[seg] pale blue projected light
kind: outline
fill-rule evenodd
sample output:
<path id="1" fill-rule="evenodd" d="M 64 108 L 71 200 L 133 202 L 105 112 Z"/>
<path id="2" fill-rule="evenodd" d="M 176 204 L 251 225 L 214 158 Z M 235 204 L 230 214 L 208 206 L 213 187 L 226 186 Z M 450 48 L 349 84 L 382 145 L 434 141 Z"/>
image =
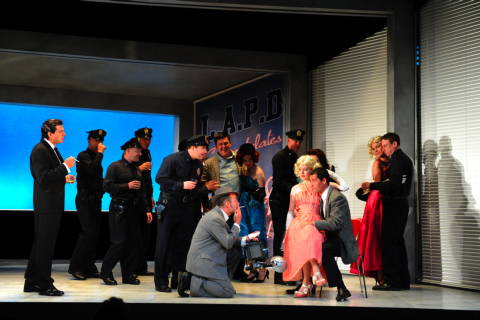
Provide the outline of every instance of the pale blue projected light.
<path id="1" fill-rule="evenodd" d="M 92 109 L 74 108 L 4 103 L 0 103 L 0 134 L 2 146 L 0 156 L 0 210 L 33 210 L 33 179 L 30 172 L 29 159 L 32 148 L 40 141 L 41 136 L 40 129 L 43 122 L 48 119 L 54 118 L 62 120 L 66 133 L 65 142 L 57 145 L 62 157 L 76 156 L 87 147 L 87 131 L 101 128 L 108 131 L 104 143 L 107 147 L 103 161 L 104 175 L 109 164 L 120 159 L 122 155 L 121 145 L 134 136 L 134 131 L 143 127 L 153 128 L 153 136 L 150 148 L 153 161 L 152 173 L 153 179 L 159 168 L 164 157 L 174 152 L 174 116 L 146 113 L 115 111 Z M 75 204 L 76 184 L 67 184 L 65 188 L 65 210 L 76 210 Z M 110 200 L 109 194 L 104 194 L 102 209 L 107 211 Z M 159 186 L 154 181 L 154 198 L 157 199 L 159 194 Z M 71 173 L 76 175 L 75 166 Z"/>

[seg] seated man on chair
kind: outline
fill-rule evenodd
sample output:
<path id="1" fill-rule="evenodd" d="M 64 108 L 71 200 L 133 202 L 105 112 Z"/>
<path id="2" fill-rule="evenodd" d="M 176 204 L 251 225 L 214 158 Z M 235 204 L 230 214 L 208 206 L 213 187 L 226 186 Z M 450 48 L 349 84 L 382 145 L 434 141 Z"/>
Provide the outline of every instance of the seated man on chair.
<path id="1" fill-rule="evenodd" d="M 238 195 L 231 187 L 223 187 L 218 189 L 212 201 L 216 206 L 202 217 L 194 233 L 188 254 L 186 269 L 192 275 L 189 282 L 189 275 L 183 274 L 179 275 L 178 293 L 183 297 L 188 296 L 185 292 L 189 288 L 191 297 L 207 297 L 232 298 L 236 292 L 231 283 L 231 279 L 241 256 L 240 245 L 244 246 L 247 241 L 256 240 L 255 233 L 241 238 L 239 237 L 240 227 L 242 216 L 239 208 Z M 234 225 L 230 229 L 227 224 L 227 219 L 234 214 Z"/>
<path id="2" fill-rule="evenodd" d="M 335 257 L 340 256 L 344 264 L 350 264 L 356 261 L 358 256 L 358 246 L 352 231 L 351 217 L 348 202 L 344 195 L 336 189 L 329 186 L 330 177 L 327 171 L 323 168 L 317 168 L 311 173 L 310 180 L 315 191 L 321 193 L 320 215 L 323 219 L 313 223 L 319 231 L 326 231 L 327 235 L 327 240 L 323 243 L 322 260 L 322 264 L 325 270 L 329 287 L 337 287 L 338 293 L 336 299 L 338 301 L 346 301 L 351 295 L 344 283 L 336 262 Z"/>

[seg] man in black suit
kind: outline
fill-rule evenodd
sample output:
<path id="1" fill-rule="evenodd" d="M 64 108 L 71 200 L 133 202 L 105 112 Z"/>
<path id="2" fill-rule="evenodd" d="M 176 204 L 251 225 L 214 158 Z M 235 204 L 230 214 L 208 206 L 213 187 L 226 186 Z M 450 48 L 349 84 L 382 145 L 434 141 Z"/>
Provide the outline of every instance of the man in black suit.
<path id="1" fill-rule="evenodd" d="M 304 130 L 298 129 L 286 132 L 287 140 L 287 144 L 285 148 L 276 153 L 272 160 L 273 177 L 272 190 L 269 199 L 269 205 L 271 210 L 274 233 L 273 256 L 282 256 L 281 245 L 284 237 L 287 215 L 289 207 L 290 193 L 291 189 L 297 182 L 297 178 L 294 173 L 294 165 L 298 157 L 297 153 L 300 148 L 305 132 Z M 274 280 L 275 284 L 284 284 L 281 273 L 276 272 Z"/>
<path id="2" fill-rule="evenodd" d="M 63 142 L 66 134 L 61 120 L 55 119 L 49 119 L 41 126 L 42 139 L 33 149 L 30 156 L 30 168 L 34 181 L 34 229 L 35 235 L 31 253 L 25 274 L 24 292 L 37 292 L 41 295 L 52 296 L 60 296 L 65 293 L 59 290 L 53 285 L 54 281 L 51 277 L 52 260 L 57 236 L 60 225 L 62 213 L 64 212 L 64 204 L 65 182 L 73 183 L 74 176 L 68 174 L 75 163 L 75 157 L 70 157 L 63 160 L 55 145 Z"/>
<path id="3" fill-rule="evenodd" d="M 88 278 L 99 278 L 98 270 L 94 263 L 98 238 L 101 224 L 101 212 L 102 198 L 104 193 L 103 188 L 103 169 L 102 165 L 103 153 L 107 148 L 103 143 L 106 131 L 102 129 L 88 131 L 88 148 L 78 154 L 77 158 L 79 162 L 77 168 L 77 195 L 75 200 L 81 229 L 77 243 L 72 255 L 68 271 L 76 280 L 85 280 Z"/>
<path id="4" fill-rule="evenodd" d="M 408 263 L 404 237 L 403 237 L 408 217 L 409 207 L 408 198 L 411 189 L 413 173 L 413 162 L 400 148 L 400 137 L 395 133 L 386 133 L 382 138 L 382 145 L 384 152 L 390 159 L 390 166 L 388 170 L 388 179 L 384 181 L 371 183 L 367 182 L 362 183 L 362 189 L 367 190 L 379 190 L 383 196 L 383 207 L 382 230 L 381 240 L 383 269 L 385 276 L 385 284 L 373 286 L 373 290 L 383 290 L 387 291 L 402 290 L 408 290 L 410 287 L 410 278 L 408 268 Z"/>

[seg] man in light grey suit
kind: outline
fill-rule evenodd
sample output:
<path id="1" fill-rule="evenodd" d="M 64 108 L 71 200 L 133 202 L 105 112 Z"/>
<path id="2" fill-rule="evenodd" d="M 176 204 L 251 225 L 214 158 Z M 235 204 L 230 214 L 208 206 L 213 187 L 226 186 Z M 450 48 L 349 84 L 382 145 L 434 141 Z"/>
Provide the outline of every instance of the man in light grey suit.
<path id="1" fill-rule="evenodd" d="M 190 296 L 195 297 L 207 297 L 230 298 L 234 296 L 235 290 L 232 285 L 231 280 L 233 273 L 240 258 L 240 245 L 245 245 L 246 241 L 254 240 L 252 235 L 241 238 L 239 237 L 240 227 L 239 225 L 242 217 L 239 207 L 238 194 L 229 187 L 225 187 L 219 189 L 212 201 L 216 206 L 202 217 L 194 233 L 188 254 L 186 268 L 188 272 L 192 274 L 190 285 Z M 230 229 L 226 222 L 233 213 L 234 217 L 234 224 Z"/>
<path id="2" fill-rule="evenodd" d="M 344 264 L 350 264 L 356 261 L 359 254 L 357 242 L 353 234 L 349 207 L 348 202 L 344 195 L 335 188 L 329 187 L 330 178 L 329 173 L 323 168 L 317 168 L 311 173 L 310 180 L 314 190 L 321 193 L 321 203 L 320 207 L 322 220 L 314 222 L 315 227 L 321 231 L 325 231 L 327 235 L 327 240 L 323 243 L 322 258 L 322 264 L 326 273 L 329 287 L 337 287 L 337 301 L 346 301 L 351 295 L 344 283 L 336 262 L 335 257 L 340 256 Z"/>

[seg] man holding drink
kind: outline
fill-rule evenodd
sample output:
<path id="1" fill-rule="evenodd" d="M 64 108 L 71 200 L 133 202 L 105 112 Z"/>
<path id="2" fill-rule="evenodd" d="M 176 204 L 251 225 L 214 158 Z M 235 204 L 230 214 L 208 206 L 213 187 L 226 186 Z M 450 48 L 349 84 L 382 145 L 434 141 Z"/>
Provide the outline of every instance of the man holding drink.
<path id="1" fill-rule="evenodd" d="M 121 148 L 124 152 L 121 160 L 114 162 L 108 167 L 106 176 L 103 183 L 104 190 L 110 194 L 112 198 L 109 210 L 109 221 L 111 244 L 104 258 L 101 270 L 100 277 L 106 285 L 116 285 L 117 281 L 113 277 L 112 271 L 118 261 L 121 263 L 122 275 L 122 282 L 126 284 L 131 284 L 136 285 L 140 284 L 140 280 L 136 278 L 134 271 L 138 260 L 139 222 L 138 213 L 144 213 L 147 217 L 147 221 L 151 222 L 152 216 L 146 193 L 142 175 L 136 165 L 141 155 L 141 147 L 137 138 L 132 138 L 124 144 Z"/>

